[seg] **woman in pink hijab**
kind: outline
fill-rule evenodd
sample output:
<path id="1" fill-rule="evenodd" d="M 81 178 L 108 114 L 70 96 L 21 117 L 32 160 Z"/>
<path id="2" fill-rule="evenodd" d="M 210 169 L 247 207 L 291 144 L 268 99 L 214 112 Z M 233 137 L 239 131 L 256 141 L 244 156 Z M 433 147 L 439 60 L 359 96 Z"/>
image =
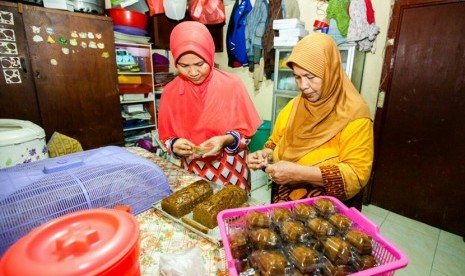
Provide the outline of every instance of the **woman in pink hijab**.
<path id="1" fill-rule="evenodd" d="M 159 137 L 170 153 L 181 160 L 181 166 L 186 169 L 215 183 L 223 185 L 236 185 L 250 193 L 250 172 L 246 162 L 248 153 L 247 145 L 261 123 L 260 118 L 245 87 L 239 77 L 214 67 L 215 45 L 210 33 L 204 25 L 195 21 L 186 21 L 179 24 L 173 29 L 170 39 L 170 47 L 179 75 L 163 89 L 158 115 Z"/>

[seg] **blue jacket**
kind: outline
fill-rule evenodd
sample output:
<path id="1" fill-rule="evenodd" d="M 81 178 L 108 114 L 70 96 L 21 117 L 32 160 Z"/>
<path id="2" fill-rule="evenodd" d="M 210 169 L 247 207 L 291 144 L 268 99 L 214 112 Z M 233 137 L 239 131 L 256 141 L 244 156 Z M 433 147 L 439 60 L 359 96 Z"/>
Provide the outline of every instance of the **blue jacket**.
<path id="1" fill-rule="evenodd" d="M 250 0 L 242 0 L 238 6 L 231 15 L 231 19 L 229 24 L 233 24 L 231 31 L 227 39 L 227 48 L 234 58 L 244 66 L 248 64 L 245 35 L 246 21 L 247 16 L 252 9 L 252 6 Z"/>

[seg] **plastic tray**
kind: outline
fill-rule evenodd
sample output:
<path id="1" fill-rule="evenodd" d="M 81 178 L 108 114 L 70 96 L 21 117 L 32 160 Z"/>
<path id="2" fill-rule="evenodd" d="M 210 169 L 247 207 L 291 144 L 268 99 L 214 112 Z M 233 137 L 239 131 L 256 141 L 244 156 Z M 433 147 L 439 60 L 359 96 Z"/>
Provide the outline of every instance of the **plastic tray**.
<path id="1" fill-rule="evenodd" d="M 325 198 L 329 199 L 336 205 L 338 212 L 343 214 L 350 218 L 355 224 L 354 228 L 361 230 L 371 236 L 373 240 L 373 254 L 376 259 L 378 266 L 351 274 L 355 276 L 382 275 L 393 275 L 394 271 L 407 266 L 408 260 L 406 255 L 384 237 L 380 234 L 379 227 L 368 219 L 355 208 L 349 208 L 336 198 L 327 196 L 322 196 L 311 198 L 288 202 L 234 209 L 224 210 L 217 215 L 218 225 L 226 256 L 226 259 L 229 271 L 229 275 L 238 275 L 235 265 L 235 261 L 231 253 L 228 236 L 231 230 L 242 229 L 246 226 L 244 217 L 248 212 L 253 211 L 268 212 L 275 208 L 285 208 L 292 209 L 296 203 L 302 203 L 313 204 L 314 201 L 320 198 Z"/>

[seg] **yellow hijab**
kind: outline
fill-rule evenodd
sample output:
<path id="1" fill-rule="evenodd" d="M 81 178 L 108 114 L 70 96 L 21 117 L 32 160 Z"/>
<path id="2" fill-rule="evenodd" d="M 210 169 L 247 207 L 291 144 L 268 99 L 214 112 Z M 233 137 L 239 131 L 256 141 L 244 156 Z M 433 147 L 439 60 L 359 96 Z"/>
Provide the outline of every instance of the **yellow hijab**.
<path id="1" fill-rule="evenodd" d="M 349 122 L 361 118 L 371 118 L 368 107 L 347 76 L 343 68 L 338 47 L 330 36 L 322 33 L 315 33 L 307 36 L 298 42 L 286 63 L 291 68 L 295 64 L 323 80 L 321 99 L 316 102 L 311 102 L 298 95 L 295 100 L 283 137 L 280 142 L 278 154 L 279 159 L 295 162 L 308 153 L 331 139 L 345 127 Z"/>

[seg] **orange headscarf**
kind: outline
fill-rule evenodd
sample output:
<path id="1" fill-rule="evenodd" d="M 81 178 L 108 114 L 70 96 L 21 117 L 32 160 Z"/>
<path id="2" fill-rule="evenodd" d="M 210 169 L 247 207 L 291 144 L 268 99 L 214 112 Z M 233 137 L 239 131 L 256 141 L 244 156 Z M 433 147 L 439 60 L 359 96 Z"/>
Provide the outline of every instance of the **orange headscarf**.
<path id="1" fill-rule="evenodd" d="M 186 21 L 178 24 L 173 30 L 170 39 L 170 47 L 175 63 L 181 55 L 188 52 L 196 54 L 212 67 L 210 74 L 202 84 L 197 85 L 180 75 L 168 84 L 163 90 L 160 105 L 158 122 L 160 140 L 177 137 L 186 138 L 197 145 L 214 136 L 223 135 L 228 131 L 237 131 L 248 137 L 253 136 L 261 123 L 261 120 L 242 81 L 235 75 L 214 68 L 214 62 L 215 46 L 210 33 L 204 25 L 195 21 Z"/>
<path id="2" fill-rule="evenodd" d="M 328 141 L 338 133 L 351 121 L 361 118 L 371 118 L 368 107 L 347 76 L 342 66 L 340 54 L 337 46 L 329 35 L 318 33 L 314 33 L 300 40 L 294 48 L 286 64 L 291 67 L 295 64 L 323 80 L 321 99 L 315 102 L 308 101 L 300 95 L 296 97 L 284 135 L 280 142 L 278 156 L 280 160 L 297 161 L 309 152 Z"/>

